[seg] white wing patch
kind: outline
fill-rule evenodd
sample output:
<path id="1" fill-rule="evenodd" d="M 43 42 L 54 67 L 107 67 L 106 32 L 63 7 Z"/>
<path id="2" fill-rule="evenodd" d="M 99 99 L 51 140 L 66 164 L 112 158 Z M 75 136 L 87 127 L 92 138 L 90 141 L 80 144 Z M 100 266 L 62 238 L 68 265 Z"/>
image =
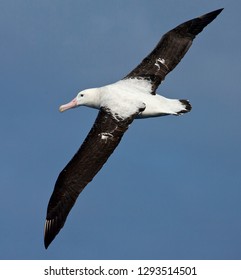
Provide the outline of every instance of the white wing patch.
<path id="1" fill-rule="evenodd" d="M 160 63 L 166 67 L 167 68 L 168 68 L 166 64 L 164 63 L 166 62 L 164 58 L 158 58 L 157 60 L 156 58 L 155 66 L 159 67 L 158 68 L 159 71 L 161 67 L 160 68 Z"/>
<path id="2" fill-rule="evenodd" d="M 110 133 L 103 133 L 105 132 L 101 133 L 98 135 L 102 138 L 100 139 L 104 141 L 107 142 L 108 138 L 113 138 L 113 135 Z"/>

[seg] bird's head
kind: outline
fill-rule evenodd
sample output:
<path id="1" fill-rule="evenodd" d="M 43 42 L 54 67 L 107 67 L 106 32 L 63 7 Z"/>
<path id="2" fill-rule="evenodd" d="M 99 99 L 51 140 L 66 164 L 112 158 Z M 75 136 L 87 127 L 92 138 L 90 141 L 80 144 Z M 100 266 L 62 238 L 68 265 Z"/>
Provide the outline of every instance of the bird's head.
<path id="1" fill-rule="evenodd" d="M 87 89 L 79 92 L 75 98 L 71 101 L 68 103 L 60 106 L 59 109 L 60 112 L 80 106 L 85 106 L 95 108 L 99 108 L 99 98 L 98 90 L 94 88 L 92 89 Z"/>

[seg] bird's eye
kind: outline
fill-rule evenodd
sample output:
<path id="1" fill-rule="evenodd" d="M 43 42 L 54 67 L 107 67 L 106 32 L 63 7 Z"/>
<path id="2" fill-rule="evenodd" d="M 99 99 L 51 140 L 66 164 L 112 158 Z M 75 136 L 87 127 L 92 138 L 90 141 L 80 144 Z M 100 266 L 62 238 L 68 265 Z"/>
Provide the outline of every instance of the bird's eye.
<path id="1" fill-rule="evenodd" d="M 80 94 L 81 97 L 85 96 L 83 95 L 85 94 Z"/>

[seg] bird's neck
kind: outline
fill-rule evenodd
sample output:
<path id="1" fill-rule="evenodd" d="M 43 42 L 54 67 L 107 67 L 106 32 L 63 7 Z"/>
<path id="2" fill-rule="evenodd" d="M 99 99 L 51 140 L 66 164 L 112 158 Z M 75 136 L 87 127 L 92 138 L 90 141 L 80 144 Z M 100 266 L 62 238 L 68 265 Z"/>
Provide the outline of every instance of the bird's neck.
<path id="1" fill-rule="evenodd" d="M 88 100 L 88 104 L 87 102 L 86 106 L 96 109 L 99 109 L 100 107 L 100 89 L 98 88 L 92 88 L 87 90 L 91 93 L 92 98 L 90 99 L 92 100 Z"/>

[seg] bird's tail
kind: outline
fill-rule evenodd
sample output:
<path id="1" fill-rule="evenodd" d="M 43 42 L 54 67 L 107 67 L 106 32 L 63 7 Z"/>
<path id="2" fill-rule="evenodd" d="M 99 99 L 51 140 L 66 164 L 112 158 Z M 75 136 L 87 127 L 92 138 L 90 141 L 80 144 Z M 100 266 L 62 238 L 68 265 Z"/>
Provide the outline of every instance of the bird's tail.
<path id="1" fill-rule="evenodd" d="M 165 112 L 167 116 L 168 115 L 174 115 L 176 116 L 181 115 L 185 113 L 187 113 L 192 109 L 191 105 L 188 100 L 180 99 L 182 100 L 174 99 L 166 99 L 165 106 L 163 106 L 163 112 Z"/>
<path id="2" fill-rule="evenodd" d="M 185 113 L 187 113 L 191 111 L 192 107 L 188 100 L 180 99 L 182 100 L 178 100 L 180 105 L 180 110 L 176 112 L 176 115 L 181 115 Z"/>

